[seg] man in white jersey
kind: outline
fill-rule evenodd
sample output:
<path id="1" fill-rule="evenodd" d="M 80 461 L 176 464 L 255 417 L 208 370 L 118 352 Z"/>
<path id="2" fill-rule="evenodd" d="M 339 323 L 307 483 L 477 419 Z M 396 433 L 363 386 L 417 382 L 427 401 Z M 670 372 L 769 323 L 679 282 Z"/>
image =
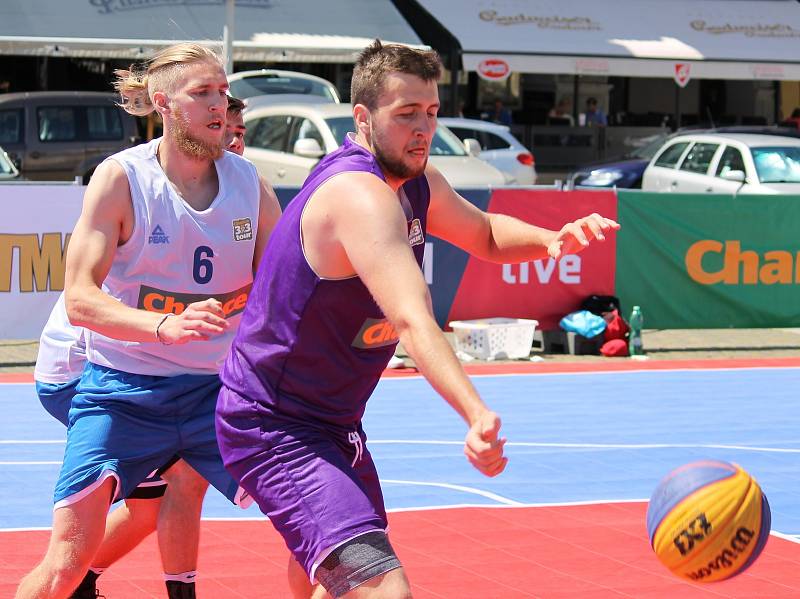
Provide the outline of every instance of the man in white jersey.
<path id="1" fill-rule="evenodd" d="M 208 480 L 234 502 L 239 502 L 238 487 L 221 463 L 214 430 L 214 410 L 219 383 L 218 374 L 251 287 L 253 272 L 280 211 L 274 194 L 248 161 L 222 150 L 228 85 L 221 62 L 213 52 L 197 44 L 179 44 L 161 51 L 142 72 L 122 71 L 117 85 L 128 111 L 142 116 L 156 109 L 164 121 L 164 137 L 111 156 L 97 170 L 86 192 L 82 214 L 73 234 L 67 258 L 65 305 L 72 325 L 85 328 L 88 363 L 73 397 L 63 467 L 56 487 L 54 518 L 50 544 L 43 561 L 21 581 L 17 597 L 67 598 L 83 578 L 103 540 L 107 508 L 114 499 L 128 496 L 147 475 L 176 455 L 191 466 L 178 522 L 159 520 L 159 535 L 170 534 L 179 527 L 190 531 L 177 555 L 161 555 L 170 597 L 193 598 L 201 505 Z"/>
<path id="2" fill-rule="evenodd" d="M 96 580 L 109 566 L 128 553 L 157 528 L 158 521 L 180 517 L 168 512 L 172 509 L 183 510 L 180 495 L 185 483 L 193 484 L 194 474 L 176 455 L 158 470 L 173 481 L 169 499 L 161 510 L 162 498 L 167 490 L 167 482 L 155 472 L 136 487 L 123 504 L 109 515 L 103 542 L 89 570 L 70 599 L 94 599 L 97 595 Z M 41 334 L 34 376 L 37 394 L 45 410 L 68 427 L 68 414 L 75 391 L 86 362 L 85 337 L 83 328 L 72 326 L 67 317 L 63 292 L 59 297 Z M 226 131 L 222 147 L 240 156 L 244 150 L 244 135 L 246 128 L 241 115 L 245 103 L 229 95 L 226 116 Z M 187 532 L 180 527 L 172 528 L 172 534 L 159 536 L 160 553 L 170 555 L 177 551 L 172 547 L 183 547 Z M 196 527 L 199 522 L 188 522 L 189 527 Z M 187 535 L 196 536 L 190 529 Z"/>

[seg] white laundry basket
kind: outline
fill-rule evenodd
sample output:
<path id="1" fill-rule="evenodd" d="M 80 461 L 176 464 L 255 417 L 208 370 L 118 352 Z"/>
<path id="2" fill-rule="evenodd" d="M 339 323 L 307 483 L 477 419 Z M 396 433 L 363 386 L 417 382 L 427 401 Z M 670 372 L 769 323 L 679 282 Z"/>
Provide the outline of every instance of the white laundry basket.
<path id="1" fill-rule="evenodd" d="M 497 317 L 474 320 L 452 321 L 448 324 L 454 331 L 457 352 L 463 352 L 475 358 L 484 360 L 507 359 L 521 359 L 529 357 L 532 347 L 535 328 L 538 324 L 537 320 Z"/>

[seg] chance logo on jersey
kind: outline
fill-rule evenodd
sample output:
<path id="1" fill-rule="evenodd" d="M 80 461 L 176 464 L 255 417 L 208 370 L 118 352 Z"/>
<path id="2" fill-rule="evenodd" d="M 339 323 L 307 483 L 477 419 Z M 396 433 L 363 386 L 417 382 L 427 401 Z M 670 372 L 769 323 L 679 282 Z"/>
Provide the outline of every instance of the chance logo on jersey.
<path id="1" fill-rule="evenodd" d="M 212 298 L 216 299 L 222 303 L 222 308 L 226 317 L 232 316 L 241 313 L 244 308 L 251 289 L 252 282 L 237 290 L 220 294 L 193 294 L 167 291 L 143 285 L 141 286 L 137 304 L 137 308 L 144 309 L 152 312 L 181 314 L 189 304 Z"/>
<path id="2" fill-rule="evenodd" d="M 369 318 L 365 320 L 351 345 L 361 349 L 368 349 L 384 347 L 395 343 L 400 339 L 393 325 L 386 319 L 373 319 Z"/>
<path id="3" fill-rule="evenodd" d="M 234 241 L 240 241 L 251 240 L 253 237 L 253 230 L 250 218 L 242 218 L 233 220 L 233 235 Z"/>

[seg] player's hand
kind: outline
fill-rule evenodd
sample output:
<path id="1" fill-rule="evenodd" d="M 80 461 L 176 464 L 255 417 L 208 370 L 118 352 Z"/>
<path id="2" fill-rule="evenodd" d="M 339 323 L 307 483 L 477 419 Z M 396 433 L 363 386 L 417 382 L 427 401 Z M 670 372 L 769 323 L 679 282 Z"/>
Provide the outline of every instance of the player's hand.
<path id="1" fill-rule="evenodd" d="M 596 213 L 567 224 L 561 229 L 547 247 L 548 256 L 557 259 L 563 255 L 578 253 L 589 245 L 592 240 L 604 241 L 606 233 L 617 230 L 621 227 L 616 221 L 603 217 Z"/>
<path id="2" fill-rule="evenodd" d="M 508 460 L 503 454 L 503 448 L 507 439 L 498 437 L 501 421 L 496 413 L 486 410 L 470 428 L 466 436 L 464 452 L 471 464 L 483 474 L 490 477 L 500 474 L 505 468 Z"/>
<path id="3" fill-rule="evenodd" d="M 158 330 L 158 337 L 164 344 L 184 344 L 191 341 L 206 340 L 225 332 L 230 326 L 225 317 L 221 302 L 212 298 L 203 301 L 189 304 L 181 314 L 167 318 Z"/>

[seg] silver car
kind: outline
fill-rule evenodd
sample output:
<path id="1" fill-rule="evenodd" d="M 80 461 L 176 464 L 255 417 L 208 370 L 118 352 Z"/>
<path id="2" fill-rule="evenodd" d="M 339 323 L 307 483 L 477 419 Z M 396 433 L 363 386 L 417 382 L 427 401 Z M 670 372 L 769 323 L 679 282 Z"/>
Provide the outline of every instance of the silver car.
<path id="1" fill-rule="evenodd" d="M 300 187 L 321 157 L 332 152 L 340 146 L 346 134 L 355 131 L 351 105 L 330 103 L 304 104 L 283 104 L 261 105 L 245 109 L 244 119 L 247 130 L 244 155 L 255 164 L 257 170 L 273 184 Z M 477 158 L 469 155 L 461 141 L 445 127 L 440 126 L 435 133 L 430 150 L 430 161 L 454 187 L 471 187 L 502 186 L 506 179 L 499 170 Z"/>
<path id="2" fill-rule="evenodd" d="M 800 138 L 769 135 L 725 133 L 699 133 L 681 135 L 670 138 L 651 160 L 644 172 L 642 186 L 643 191 L 654 191 L 680 193 L 699 193 L 800 194 Z"/>
<path id="3" fill-rule="evenodd" d="M 267 95 L 291 94 L 312 96 L 325 101 L 338 103 L 341 101 L 335 86 L 325 79 L 305 73 L 300 72 L 269 69 L 261 69 L 257 70 L 241 71 L 229 75 L 230 92 L 233 96 L 243 100 L 250 98 Z"/>
<path id="4" fill-rule="evenodd" d="M 480 147 L 479 157 L 494 166 L 503 173 L 506 178 L 506 183 L 512 185 L 535 185 L 537 176 L 534 156 L 520 141 L 516 139 L 507 126 L 481 120 L 461 118 L 447 118 L 439 118 L 439 123 L 444 125 L 464 142 L 469 139 L 477 140 Z"/>

